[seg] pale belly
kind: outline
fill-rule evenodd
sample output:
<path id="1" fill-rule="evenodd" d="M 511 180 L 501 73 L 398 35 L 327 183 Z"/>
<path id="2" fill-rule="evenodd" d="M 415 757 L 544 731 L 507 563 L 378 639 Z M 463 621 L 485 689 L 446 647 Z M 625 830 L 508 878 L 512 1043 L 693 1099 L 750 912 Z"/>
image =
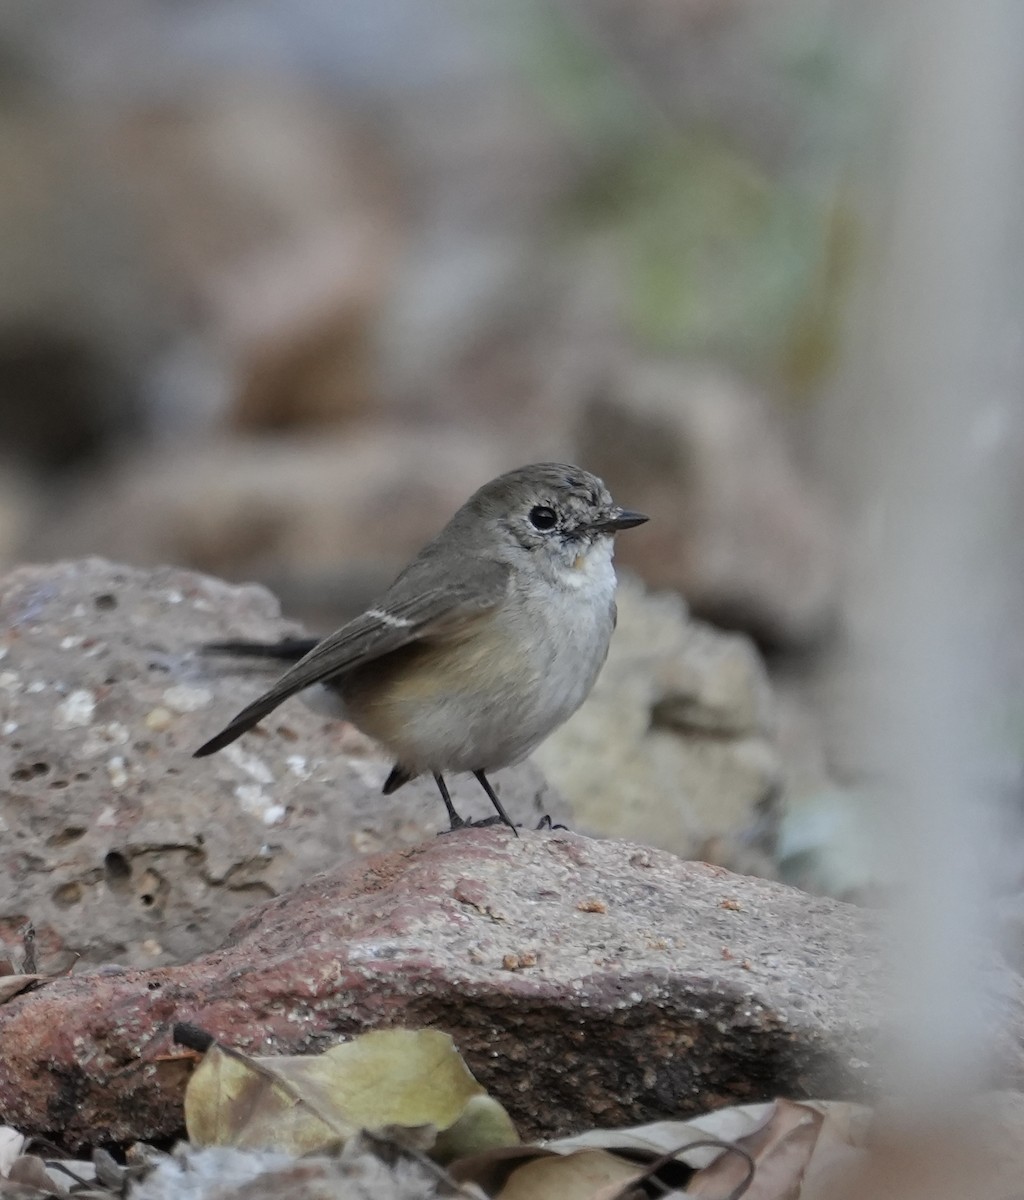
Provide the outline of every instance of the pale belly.
<path id="1" fill-rule="evenodd" d="M 345 677 L 338 685 L 348 719 L 387 748 L 405 769 L 414 774 L 498 769 L 519 762 L 578 709 L 588 695 L 605 659 L 614 622 L 611 594 L 594 596 L 594 603 L 584 603 L 577 592 L 548 596 L 543 603 L 521 607 L 519 621 L 488 617 L 456 644 L 420 643 L 369 664 Z"/>

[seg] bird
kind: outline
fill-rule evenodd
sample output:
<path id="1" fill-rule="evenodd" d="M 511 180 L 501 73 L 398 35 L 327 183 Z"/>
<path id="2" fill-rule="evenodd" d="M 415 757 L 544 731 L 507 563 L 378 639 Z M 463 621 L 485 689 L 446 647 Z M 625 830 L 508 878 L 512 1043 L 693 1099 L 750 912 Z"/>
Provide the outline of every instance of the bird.
<path id="1" fill-rule="evenodd" d="M 487 777 L 490 772 L 519 763 L 584 703 L 605 661 L 616 622 L 614 536 L 650 519 L 616 504 L 601 479 L 579 467 L 563 463 L 537 463 L 504 473 L 479 488 L 371 606 L 325 639 L 292 639 L 277 643 L 230 641 L 208 643 L 207 652 L 257 656 L 292 662 L 278 680 L 193 753 L 198 759 L 216 753 L 247 732 L 292 695 L 322 684 L 339 714 L 390 752 L 395 762 L 382 791 L 389 795 L 417 776 L 432 774 L 447 812 L 451 830 L 500 822 L 517 831 Z M 478 821 L 463 820 L 453 805 L 445 776 L 466 771 L 475 776 L 497 814 Z"/>

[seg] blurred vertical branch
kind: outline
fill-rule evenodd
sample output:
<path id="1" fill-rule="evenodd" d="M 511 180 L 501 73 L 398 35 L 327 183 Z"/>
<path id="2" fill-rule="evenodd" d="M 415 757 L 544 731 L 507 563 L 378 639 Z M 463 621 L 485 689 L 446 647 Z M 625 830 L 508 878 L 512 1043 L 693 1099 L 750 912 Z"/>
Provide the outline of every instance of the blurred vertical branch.
<path id="1" fill-rule="evenodd" d="M 947 1115 L 990 1076 L 999 1021 L 978 968 L 988 954 L 990 890 L 998 869 L 992 718 L 1005 701 L 996 667 L 998 631 L 992 619 L 1008 586 L 1005 563 L 1014 552 L 1008 474 L 986 435 L 994 414 L 1015 412 L 1021 379 L 999 378 L 1006 329 L 1019 319 L 1019 267 L 1010 254 L 1019 234 L 1019 130 L 1024 72 L 1024 18 L 1015 0 L 907 0 L 876 12 L 875 35 L 895 40 L 892 106 L 872 264 L 864 279 L 847 360 L 826 418 L 822 457 L 855 506 L 851 629 L 871 660 L 860 708 L 861 736 L 886 784 L 877 827 L 880 852 L 895 889 L 898 936 L 894 975 L 892 1085 L 918 1116 Z"/>

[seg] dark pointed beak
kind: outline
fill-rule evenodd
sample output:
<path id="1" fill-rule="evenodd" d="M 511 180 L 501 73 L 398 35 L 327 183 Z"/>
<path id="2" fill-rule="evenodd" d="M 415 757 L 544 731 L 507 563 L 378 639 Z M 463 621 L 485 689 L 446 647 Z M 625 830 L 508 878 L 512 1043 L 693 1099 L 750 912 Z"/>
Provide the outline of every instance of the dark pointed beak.
<path id="1" fill-rule="evenodd" d="M 614 533 L 641 525 L 649 520 L 648 516 L 638 512 L 626 510 L 619 510 L 618 512 L 591 524 L 590 529 L 595 532 L 602 533 Z"/>

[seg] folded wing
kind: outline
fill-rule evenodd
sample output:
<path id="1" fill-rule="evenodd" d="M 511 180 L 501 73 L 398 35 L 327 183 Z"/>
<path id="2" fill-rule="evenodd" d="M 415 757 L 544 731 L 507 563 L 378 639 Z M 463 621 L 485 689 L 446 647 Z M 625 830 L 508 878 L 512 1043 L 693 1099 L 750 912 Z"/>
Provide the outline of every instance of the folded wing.
<path id="1" fill-rule="evenodd" d="M 424 638 L 456 633 L 460 627 L 484 617 L 500 603 L 507 591 L 508 571 L 502 564 L 476 564 L 471 581 L 457 580 L 422 591 L 417 588 L 415 578 L 403 576 L 380 602 L 317 644 L 278 679 L 270 689 L 241 711 L 225 728 L 198 749 L 193 757 L 210 756 L 238 738 L 289 697 L 312 685 L 337 676 Z"/>

